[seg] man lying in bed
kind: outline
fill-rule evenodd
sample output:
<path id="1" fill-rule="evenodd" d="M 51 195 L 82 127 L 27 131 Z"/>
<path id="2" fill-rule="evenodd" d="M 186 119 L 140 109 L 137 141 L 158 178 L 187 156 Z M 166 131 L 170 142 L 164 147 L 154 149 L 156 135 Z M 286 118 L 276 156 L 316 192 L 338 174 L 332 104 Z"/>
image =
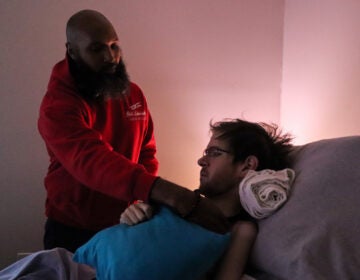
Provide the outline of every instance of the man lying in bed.
<path id="1" fill-rule="evenodd" d="M 251 218 L 241 205 L 239 195 L 239 184 L 247 174 L 249 170 L 261 170 L 265 169 L 278 170 L 286 168 L 288 164 L 288 154 L 292 146 L 291 139 L 288 134 L 282 135 L 277 131 L 277 127 L 262 123 L 253 123 L 238 119 L 210 124 L 212 136 L 202 156 L 198 161 L 200 168 L 200 187 L 195 192 L 199 193 L 199 198 L 192 211 L 185 218 L 192 222 L 196 222 L 192 214 L 196 212 L 198 203 L 202 201 L 216 205 L 228 219 L 231 230 L 231 239 L 229 247 L 213 271 L 209 272 L 209 279 L 240 279 L 243 274 L 249 253 L 256 236 L 257 231 L 255 223 L 251 222 Z M 152 218 L 154 212 L 152 205 L 137 201 L 126 209 L 120 217 L 120 222 L 131 226 Z"/>

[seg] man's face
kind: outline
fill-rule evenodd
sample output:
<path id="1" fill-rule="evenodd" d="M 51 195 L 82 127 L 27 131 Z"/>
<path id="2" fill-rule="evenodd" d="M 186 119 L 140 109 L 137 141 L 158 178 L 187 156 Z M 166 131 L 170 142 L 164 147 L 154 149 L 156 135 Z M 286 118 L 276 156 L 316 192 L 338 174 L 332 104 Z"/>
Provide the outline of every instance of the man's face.
<path id="1" fill-rule="evenodd" d="M 86 30 L 78 31 L 75 42 L 67 44 L 68 53 L 75 63 L 75 67 L 70 65 L 74 77 L 83 96 L 90 97 L 111 97 L 109 98 L 122 96 L 127 90 L 129 83 L 129 78 L 121 55 L 121 51 L 118 43 L 116 34 L 111 25 L 97 25 L 90 27 Z"/>
<path id="2" fill-rule="evenodd" d="M 200 177 L 200 192 L 210 198 L 222 194 L 236 187 L 237 188 L 243 176 L 243 172 L 245 164 L 242 162 L 233 163 L 234 157 L 230 148 L 225 140 L 218 139 L 213 134 L 208 144 L 203 156 L 198 161 L 199 166 L 201 166 Z"/>
<path id="3" fill-rule="evenodd" d="M 84 63 L 93 71 L 97 73 L 106 73 L 110 74 L 115 73 L 116 67 L 119 63 L 121 58 L 121 51 L 117 35 L 115 31 L 111 25 L 98 25 L 83 31 L 78 31 L 77 41 L 70 47 L 70 55 L 75 61 Z"/>

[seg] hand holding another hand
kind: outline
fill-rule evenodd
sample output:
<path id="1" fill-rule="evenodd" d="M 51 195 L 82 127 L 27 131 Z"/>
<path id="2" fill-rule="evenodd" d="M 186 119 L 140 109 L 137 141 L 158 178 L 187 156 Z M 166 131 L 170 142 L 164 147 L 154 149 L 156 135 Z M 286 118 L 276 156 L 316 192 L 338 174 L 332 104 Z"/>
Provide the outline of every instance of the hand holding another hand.
<path id="1" fill-rule="evenodd" d="M 218 207 L 211 201 L 207 198 L 198 196 L 200 195 L 176 184 L 161 178 L 158 178 L 155 182 L 150 195 L 151 200 L 156 203 L 162 204 L 167 206 L 180 216 L 209 230 L 220 233 L 226 233 L 229 229 L 229 225 L 226 218 Z"/>
<path id="2" fill-rule="evenodd" d="M 207 198 L 201 196 L 201 198 L 196 206 L 186 218 L 189 221 L 197 224 L 209 230 L 219 233 L 225 233 L 230 230 L 230 225 L 228 221 L 219 208 L 217 208 L 213 202 Z"/>
<path id="3" fill-rule="evenodd" d="M 123 223 L 129 225 L 135 225 L 144 221 L 151 219 L 153 215 L 153 207 L 149 204 L 142 202 L 139 202 L 132 204 L 127 208 L 125 210 L 121 215 L 120 218 L 120 223 Z"/>

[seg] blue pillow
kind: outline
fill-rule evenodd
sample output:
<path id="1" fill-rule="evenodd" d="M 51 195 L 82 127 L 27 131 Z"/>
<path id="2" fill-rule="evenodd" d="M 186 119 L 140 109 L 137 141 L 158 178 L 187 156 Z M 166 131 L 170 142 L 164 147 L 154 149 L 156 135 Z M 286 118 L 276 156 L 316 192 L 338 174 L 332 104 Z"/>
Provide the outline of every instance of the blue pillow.
<path id="1" fill-rule="evenodd" d="M 134 226 L 128 226 L 123 224 L 117 225 L 101 231 L 76 251 L 73 257 L 74 261 L 92 266 L 96 269 L 97 279 L 104 280 L 128 280 L 146 279 L 151 280 L 168 279 L 177 280 L 196 279 L 207 272 L 223 253 L 229 242 L 230 234 L 223 235 L 212 232 L 179 217 L 166 207 L 161 207 L 158 213 L 150 220 Z"/>

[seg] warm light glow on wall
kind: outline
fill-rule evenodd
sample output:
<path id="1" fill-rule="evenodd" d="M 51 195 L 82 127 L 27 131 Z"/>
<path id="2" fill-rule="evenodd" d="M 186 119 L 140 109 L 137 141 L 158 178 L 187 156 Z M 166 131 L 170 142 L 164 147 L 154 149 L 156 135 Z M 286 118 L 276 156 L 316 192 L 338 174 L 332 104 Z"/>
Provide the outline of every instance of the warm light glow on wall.
<path id="1" fill-rule="evenodd" d="M 302 1 L 287 1 L 284 25 L 284 40 L 283 73 L 281 108 L 281 123 L 284 129 L 291 131 L 296 137 L 295 142 L 300 144 L 325 138 L 330 138 L 360 134 L 360 126 L 358 121 L 360 117 L 360 51 L 360 34 L 354 26 L 360 26 L 359 14 L 360 8 L 358 1 L 323 1 L 324 5 L 317 5 L 311 0 Z"/>

